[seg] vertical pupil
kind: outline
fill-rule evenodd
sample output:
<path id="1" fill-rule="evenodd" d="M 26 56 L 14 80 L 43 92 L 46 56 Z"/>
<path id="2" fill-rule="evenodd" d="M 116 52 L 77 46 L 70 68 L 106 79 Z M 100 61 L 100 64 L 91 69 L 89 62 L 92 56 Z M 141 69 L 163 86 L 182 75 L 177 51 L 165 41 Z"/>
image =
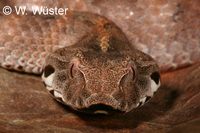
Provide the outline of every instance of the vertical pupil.
<path id="1" fill-rule="evenodd" d="M 135 78 L 135 71 L 133 67 L 131 66 L 132 74 L 134 80 Z"/>
<path id="2" fill-rule="evenodd" d="M 73 70 L 74 64 L 72 64 L 70 70 L 70 74 L 73 79 L 74 72 L 73 74 Z"/>

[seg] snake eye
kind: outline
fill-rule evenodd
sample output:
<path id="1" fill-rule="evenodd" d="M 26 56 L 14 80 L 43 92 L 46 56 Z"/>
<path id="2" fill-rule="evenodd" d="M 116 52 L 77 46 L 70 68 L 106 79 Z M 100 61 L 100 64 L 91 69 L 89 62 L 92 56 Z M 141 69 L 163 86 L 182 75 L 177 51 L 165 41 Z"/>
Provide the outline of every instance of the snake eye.
<path id="1" fill-rule="evenodd" d="M 74 76 L 74 62 L 70 67 L 70 74 L 73 79 Z"/>
<path id="2" fill-rule="evenodd" d="M 44 76 L 47 77 L 53 73 L 55 72 L 55 70 L 53 66 L 51 65 L 47 65 L 44 69 Z"/>
<path id="3" fill-rule="evenodd" d="M 136 75 L 136 73 L 134 68 L 131 64 L 130 68 L 131 74 L 133 78 L 133 81 L 135 79 Z"/>
<path id="4" fill-rule="evenodd" d="M 74 58 L 70 64 L 69 71 L 69 76 L 70 74 L 71 78 L 75 78 L 73 77 L 77 74 L 79 63 L 80 63 L 79 59 L 75 58 Z"/>

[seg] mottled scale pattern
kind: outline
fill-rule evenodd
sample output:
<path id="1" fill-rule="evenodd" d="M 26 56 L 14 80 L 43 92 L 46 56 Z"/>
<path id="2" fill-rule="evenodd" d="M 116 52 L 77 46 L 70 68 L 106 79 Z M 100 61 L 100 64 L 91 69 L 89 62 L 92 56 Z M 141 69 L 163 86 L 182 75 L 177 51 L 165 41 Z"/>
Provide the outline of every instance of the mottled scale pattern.
<path id="1" fill-rule="evenodd" d="M 19 71 L 26 71 L 24 72 L 39 74 L 42 70 L 41 68 L 43 64 L 45 58 L 48 54 L 57 49 L 66 46 L 72 45 L 77 42 L 80 37 L 88 31 L 81 30 L 85 27 L 79 23 L 74 25 L 70 20 L 70 16 L 66 16 L 55 18 L 56 17 L 36 16 L 31 15 L 27 16 L 17 16 L 16 14 L 12 14 L 8 16 L 1 14 L 0 19 L 0 24 L 1 22 L 0 29 L 0 65 L 5 68 L 9 69 L 13 69 Z M 72 31 L 77 31 L 76 33 Z M 69 26 L 73 25 L 75 26 Z"/>
<path id="2" fill-rule="evenodd" d="M 67 105 L 75 110 L 94 114 L 99 113 L 108 114 L 114 112 L 128 112 L 134 108 L 142 106 L 152 98 L 161 84 L 160 77 L 160 70 L 165 71 L 182 67 L 192 64 L 200 60 L 200 0 L 173 0 L 128 0 L 124 1 L 118 0 L 114 2 L 111 0 L 79 0 L 75 1 L 67 0 L 51 0 L 47 1 L 29 0 L 18 0 L 14 1 L 8 0 L 0 1 L 1 10 L 6 4 L 13 8 L 13 13 L 7 16 L 0 11 L 0 66 L 4 68 L 23 72 L 39 74 L 43 71 L 42 78 L 47 89 L 52 96 L 58 101 Z M 60 7 L 69 9 L 66 15 L 32 15 L 32 6 L 46 6 L 50 8 Z M 15 15 L 14 6 L 22 6 L 26 6 L 26 11 L 27 15 Z"/>
<path id="3" fill-rule="evenodd" d="M 165 0 L 125 0 L 127 1 L 116 0 L 113 4 L 112 0 L 105 1 L 89 0 L 76 1 L 64 0 L 36 1 L 28 0 L 18 0 L 16 1 L 8 1 L 9 5 L 15 5 L 19 6 L 22 3 L 27 6 L 27 9 L 31 10 L 31 5 L 46 5 L 49 7 L 66 7 L 72 10 L 93 12 L 105 16 L 116 23 L 125 33 L 133 45 L 144 52 L 149 54 L 156 59 L 162 71 L 166 71 L 170 69 L 173 69 L 197 62 L 200 57 L 200 0 L 175 0 L 171 1 Z M 52 33 L 58 29 L 58 25 L 53 28 L 53 27 L 48 21 L 44 22 L 39 25 L 34 25 L 34 22 L 40 21 L 43 19 L 40 17 L 34 17 L 30 19 L 33 22 L 25 25 L 21 30 L 25 30 L 21 34 L 18 32 L 10 29 L 9 34 L 17 34 L 23 36 L 14 39 L 20 40 L 26 33 L 26 37 L 29 36 L 34 35 L 34 38 L 40 36 L 41 41 L 38 38 L 37 42 L 32 43 L 30 38 L 27 40 L 33 44 L 44 44 L 46 48 L 47 46 L 52 44 L 56 46 L 62 46 L 65 41 L 68 46 L 70 41 L 64 38 L 65 34 Z M 5 45 L 5 39 L 13 38 L 10 36 L 0 40 L 2 45 L 0 46 Z M 47 25 L 52 26 L 51 31 L 53 32 L 47 32 Z M 5 5 L 6 2 L 1 2 L 1 8 Z M 60 24 L 60 27 L 66 28 L 66 25 Z M 32 29 L 27 34 L 26 28 Z M 41 30 L 40 27 L 42 24 L 46 25 Z M 18 20 L 12 22 L 13 24 L 19 22 Z M 32 62 L 36 63 L 35 58 Z M 60 23 L 59 21 L 51 23 Z M 11 51 L 4 51 L 4 52 L 8 53 Z M 56 38 L 56 40 L 52 40 L 52 38 Z M 38 63 L 38 67 L 42 65 Z M 43 37 L 50 37 L 44 39 Z M 29 58 L 23 57 L 27 60 Z M 107 4 L 101 4 L 102 2 Z M 59 37 L 63 39 L 61 41 Z M 35 33 L 33 32 L 38 29 Z M 45 54 L 46 50 L 43 51 Z M 39 20 L 34 20 L 36 18 Z M 17 51 L 12 54 L 17 53 Z M 39 69 L 37 67 L 37 72 Z M 5 36 L 1 36 L 1 38 Z M 2 60 L 2 54 L 1 57 Z"/>
<path id="4" fill-rule="evenodd" d="M 101 6 L 101 2 L 87 0 L 89 1 L 82 1 L 75 4 L 72 2 L 68 2 L 73 5 L 73 9 L 76 10 L 93 11 L 107 17 L 116 23 L 125 33 L 128 37 L 132 44 L 134 46 L 146 53 L 151 54 L 158 63 L 162 71 L 166 71 L 170 69 L 174 69 L 178 67 L 182 67 L 189 64 L 192 64 L 200 60 L 200 0 L 172 0 L 139 0 L 141 1 L 134 0 L 130 0 L 122 1 L 118 0 L 113 3 L 111 0 L 106 2 L 108 3 Z M 82 9 L 79 8 L 81 4 Z"/>

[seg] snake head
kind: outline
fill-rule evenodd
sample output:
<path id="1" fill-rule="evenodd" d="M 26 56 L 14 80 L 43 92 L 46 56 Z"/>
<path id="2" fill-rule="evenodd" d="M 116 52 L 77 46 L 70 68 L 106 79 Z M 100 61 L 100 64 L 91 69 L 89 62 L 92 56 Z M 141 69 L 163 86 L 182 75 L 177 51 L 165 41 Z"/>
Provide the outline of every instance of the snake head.
<path id="1" fill-rule="evenodd" d="M 120 51 L 102 52 L 95 48 L 82 48 L 74 46 L 70 46 L 58 50 L 48 56 L 44 64 L 42 78 L 45 84 L 47 89 L 54 98 L 59 101 L 69 106 L 75 110 L 82 111 L 80 112 L 95 113 L 93 114 L 100 113 L 109 114 L 117 112 L 121 113 L 128 112 L 134 108 L 141 106 L 145 103 L 151 98 L 160 86 L 160 77 L 158 65 L 156 63 L 150 56 L 143 53 L 137 50 L 133 49 L 128 49 Z"/>
<path id="2" fill-rule="evenodd" d="M 157 63 L 148 55 L 139 51 L 131 46 L 129 41 L 124 33 L 113 23 L 102 17 L 94 15 L 88 15 L 86 14 L 78 19 L 77 20 L 79 25 L 79 20 L 86 25 L 87 33 L 78 39 L 73 45 L 61 48 L 52 53 L 47 56 L 43 66 L 43 72 L 42 77 L 47 89 L 55 99 L 78 111 L 95 114 L 100 113 L 107 114 L 128 112 L 134 108 L 141 106 L 149 100 L 160 86 L 160 78 L 159 69 Z M 75 18 L 81 15 L 74 15 Z M 77 31 L 73 33 L 79 33 Z"/>

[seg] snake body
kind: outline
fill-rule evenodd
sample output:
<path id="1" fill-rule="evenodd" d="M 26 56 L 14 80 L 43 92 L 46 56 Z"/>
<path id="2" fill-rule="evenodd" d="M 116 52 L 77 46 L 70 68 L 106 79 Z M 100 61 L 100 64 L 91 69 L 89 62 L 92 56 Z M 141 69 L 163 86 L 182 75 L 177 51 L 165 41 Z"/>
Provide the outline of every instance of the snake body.
<path id="1" fill-rule="evenodd" d="M 42 78 L 45 83 L 48 90 L 57 100 L 67 105 L 76 110 L 91 113 L 110 113 L 110 111 L 127 112 L 137 107 L 142 105 L 151 98 L 160 85 L 160 74 L 159 65 L 162 71 L 166 71 L 171 68 L 175 68 L 191 64 L 198 61 L 200 56 L 200 43 L 199 38 L 200 34 L 199 27 L 198 9 L 199 3 L 197 0 L 192 3 L 185 1 L 163 2 L 153 1 L 149 5 L 144 2 L 146 1 L 134 2 L 127 1 L 126 6 L 118 6 L 119 13 L 117 17 L 108 13 L 101 12 L 101 10 L 96 10 L 98 14 L 103 15 L 114 21 L 118 25 L 103 17 L 93 13 L 69 11 L 67 15 L 57 16 L 32 15 L 28 5 L 34 4 L 40 5 L 45 3 L 29 1 L 29 4 L 22 0 L 15 3 L 7 2 L 11 5 L 20 5 L 22 1 L 27 7 L 27 11 L 28 15 L 17 15 L 13 13 L 7 16 L 2 13 L 0 15 L 0 64 L 3 68 L 32 73 L 39 74 L 43 71 Z M 70 5 L 71 10 L 87 10 L 82 8 L 76 9 L 75 5 L 81 3 L 72 3 L 60 0 L 48 3 L 51 6 L 59 6 Z M 153 13 L 146 16 L 145 12 Z M 90 6 L 85 0 L 82 5 L 86 3 Z M 113 13 L 112 8 L 109 12 Z M 148 55 L 149 53 L 154 59 Z M 158 65 L 154 60 L 158 61 Z M 127 20 L 122 21 L 122 18 Z M 135 8 L 131 8 L 130 5 Z"/>

